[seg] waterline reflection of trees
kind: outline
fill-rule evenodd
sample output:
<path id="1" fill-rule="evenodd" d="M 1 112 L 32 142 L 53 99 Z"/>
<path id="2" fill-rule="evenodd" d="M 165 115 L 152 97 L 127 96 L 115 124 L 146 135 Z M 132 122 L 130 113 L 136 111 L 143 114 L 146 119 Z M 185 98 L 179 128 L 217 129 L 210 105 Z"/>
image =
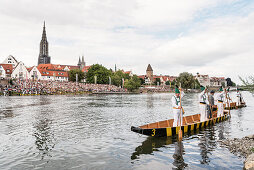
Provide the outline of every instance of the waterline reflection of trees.
<path id="1" fill-rule="evenodd" d="M 33 135 L 35 138 L 35 143 L 36 147 L 39 151 L 39 153 L 41 156 L 41 160 L 43 160 L 45 156 L 47 156 L 51 157 L 50 153 L 54 147 L 55 146 L 54 141 L 54 135 L 51 130 L 49 124 L 52 122 L 48 119 L 41 119 L 43 120 L 39 120 L 37 124 L 35 126 L 36 130 Z"/>

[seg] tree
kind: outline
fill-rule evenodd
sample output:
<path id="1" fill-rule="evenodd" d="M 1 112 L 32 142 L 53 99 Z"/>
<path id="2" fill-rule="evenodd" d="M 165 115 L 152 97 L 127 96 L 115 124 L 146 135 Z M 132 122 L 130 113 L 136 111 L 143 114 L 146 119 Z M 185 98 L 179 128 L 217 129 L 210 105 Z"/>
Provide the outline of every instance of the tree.
<path id="1" fill-rule="evenodd" d="M 125 80 L 125 82 L 124 87 L 129 91 L 133 91 L 139 88 L 141 84 L 139 77 L 138 77 L 135 75 L 129 79 Z"/>
<path id="2" fill-rule="evenodd" d="M 195 78 L 194 85 L 194 89 L 200 89 L 200 84 L 198 80 L 196 79 Z"/>
<path id="3" fill-rule="evenodd" d="M 108 84 L 109 82 L 109 78 L 112 74 L 112 72 L 105 67 L 101 65 L 97 64 L 92 65 L 89 69 L 86 75 L 86 81 L 89 83 L 95 83 L 95 78 L 94 78 L 96 75 L 97 79 L 97 83 L 100 84 Z"/>
<path id="4" fill-rule="evenodd" d="M 165 81 L 167 82 L 164 84 L 169 85 L 171 84 L 170 81 Z"/>
<path id="5" fill-rule="evenodd" d="M 187 91 L 188 88 L 192 88 L 194 87 L 195 79 L 194 77 L 191 73 L 185 72 L 181 73 L 180 73 L 177 79 L 177 84 L 180 85 L 180 82 L 183 89 L 184 87 Z"/>
<path id="6" fill-rule="evenodd" d="M 83 79 L 84 79 L 85 74 L 83 74 L 85 73 L 81 71 L 83 70 L 77 69 L 72 69 L 74 70 L 70 70 L 68 73 L 68 77 L 69 81 L 71 81 L 75 82 L 76 80 L 76 74 L 78 74 L 78 82 L 79 82 Z"/>
<path id="7" fill-rule="evenodd" d="M 249 78 L 245 78 L 245 79 L 239 76 L 239 78 L 242 82 L 244 86 L 243 88 L 252 92 L 254 92 L 254 76 L 250 76 Z"/>
<path id="8" fill-rule="evenodd" d="M 141 85 L 143 85 L 145 82 L 146 81 L 142 78 L 140 78 Z"/>
<path id="9" fill-rule="evenodd" d="M 234 88 L 235 84 L 231 79 L 232 78 L 228 78 L 226 79 L 227 83 L 227 86 L 233 86 Z"/>
<path id="10" fill-rule="evenodd" d="M 155 86 L 156 85 L 160 84 L 159 85 L 161 84 L 160 78 L 156 78 L 154 82 Z"/>
<path id="11" fill-rule="evenodd" d="M 112 84 L 117 86 L 121 86 L 122 85 L 122 81 L 123 77 L 125 80 L 125 77 L 127 77 L 123 72 L 119 70 L 120 71 L 116 71 L 116 72 L 112 74 Z"/>

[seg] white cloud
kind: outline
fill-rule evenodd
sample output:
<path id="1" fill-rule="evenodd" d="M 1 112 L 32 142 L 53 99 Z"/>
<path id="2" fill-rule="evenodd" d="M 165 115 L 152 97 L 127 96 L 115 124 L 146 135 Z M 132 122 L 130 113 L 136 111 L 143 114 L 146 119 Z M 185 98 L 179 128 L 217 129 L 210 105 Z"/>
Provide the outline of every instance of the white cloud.
<path id="1" fill-rule="evenodd" d="M 183 71 L 206 73 L 217 75 L 234 77 L 237 73 L 234 72 L 235 68 L 234 63 L 238 63 L 239 58 L 243 60 L 241 65 L 236 66 L 244 73 L 252 73 L 251 67 L 242 65 L 247 61 L 253 62 L 253 54 L 252 47 L 254 35 L 252 35 L 254 14 L 238 17 L 231 15 L 224 17 L 211 18 L 203 21 L 194 21 L 198 14 L 203 10 L 210 9 L 219 5 L 229 4 L 238 0 L 191 0 L 187 1 L 181 0 L 176 1 L 160 0 L 156 1 L 146 0 L 132 0 L 128 1 L 120 0 L 107 0 L 103 1 L 95 0 L 78 0 L 74 1 L 62 0 L 46 0 L 42 1 L 32 0 L 15 1 L 1 0 L 0 3 L 0 44 L 1 48 L 0 53 L 0 61 L 11 54 L 28 65 L 36 65 L 39 52 L 39 44 L 41 37 L 43 20 L 46 20 L 46 26 L 50 53 L 53 63 L 71 64 L 76 64 L 78 60 L 78 56 L 84 54 L 88 64 L 99 63 L 109 67 L 113 68 L 115 63 L 120 67 L 127 69 L 132 69 L 135 73 L 144 74 L 148 63 L 151 63 L 156 74 L 164 74 L 177 75 Z M 162 32 L 170 32 L 172 28 L 176 31 L 182 24 L 192 26 L 185 30 L 179 30 L 179 37 L 175 38 L 164 38 Z M 220 64 L 226 60 L 228 64 Z"/>

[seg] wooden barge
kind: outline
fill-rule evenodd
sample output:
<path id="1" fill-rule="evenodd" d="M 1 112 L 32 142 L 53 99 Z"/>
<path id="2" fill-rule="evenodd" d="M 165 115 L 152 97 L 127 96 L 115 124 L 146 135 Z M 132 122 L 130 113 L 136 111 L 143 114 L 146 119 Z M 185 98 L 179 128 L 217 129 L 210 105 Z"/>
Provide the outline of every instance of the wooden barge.
<path id="1" fill-rule="evenodd" d="M 131 126 L 131 131 L 145 135 L 150 136 L 158 136 L 156 137 L 163 136 L 176 136 L 181 128 L 183 135 L 186 134 L 190 133 L 192 131 L 196 131 L 203 127 L 206 127 L 214 124 L 220 122 L 227 120 L 229 117 L 229 111 L 225 110 L 223 116 L 217 118 L 217 114 L 214 114 L 214 118 L 208 120 L 203 122 L 200 122 L 200 114 L 197 114 L 183 117 L 183 125 L 181 126 L 173 127 L 173 123 L 174 119 L 171 119 L 158 122 L 152 123 L 137 127 Z"/>

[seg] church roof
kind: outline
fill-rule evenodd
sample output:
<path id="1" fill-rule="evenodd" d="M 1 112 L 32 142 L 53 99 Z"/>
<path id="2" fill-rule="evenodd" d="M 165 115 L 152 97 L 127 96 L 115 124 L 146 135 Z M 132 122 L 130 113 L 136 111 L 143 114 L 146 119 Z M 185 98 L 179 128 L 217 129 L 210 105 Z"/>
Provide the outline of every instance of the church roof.
<path id="1" fill-rule="evenodd" d="M 150 64 L 149 63 L 146 71 L 153 71 L 153 70 Z"/>

